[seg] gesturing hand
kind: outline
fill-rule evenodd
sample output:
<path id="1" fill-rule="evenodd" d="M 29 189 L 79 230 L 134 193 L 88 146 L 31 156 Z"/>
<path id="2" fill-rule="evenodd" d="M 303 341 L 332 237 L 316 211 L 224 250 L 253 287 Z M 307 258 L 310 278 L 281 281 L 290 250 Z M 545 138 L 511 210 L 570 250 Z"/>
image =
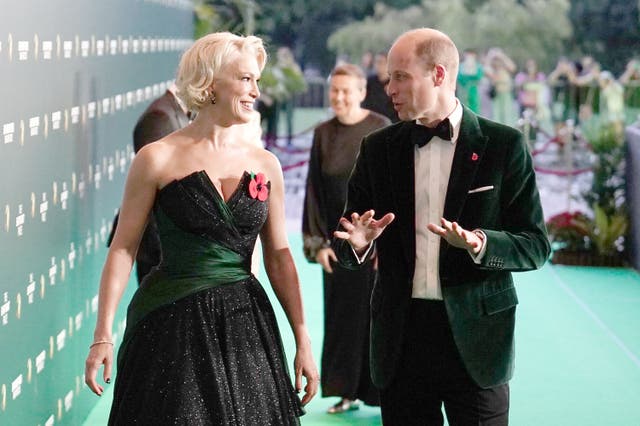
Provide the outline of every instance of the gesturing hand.
<path id="1" fill-rule="evenodd" d="M 482 244 L 480 237 L 473 232 L 464 229 L 456 222 L 451 222 L 441 217 L 441 227 L 431 222 L 428 226 L 429 230 L 445 239 L 450 245 L 455 247 L 465 249 L 474 254 L 476 254 L 480 251 Z"/>
<path id="2" fill-rule="evenodd" d="M 316 261 L 321 265 L 325 272 L 330 273 L 334 272 L 331 266 L 331 261 L 337 262 L 337 258 L 333 250 L 329 247 L 325 248 L 319 249 L 316 255 Z"/>
<path id="3" fill-rule="evenodd" d="M 393 213 L 388 213 L 378 220 L 374 219 L 375 210 L 368 210 L 361 216 L 357 213 L 352 213 L 350 222 L 345 218 L 341 218 L 339 223 L 345 231 L 334 231 L 334 237 L 347 240 L 357 254 L 361 254 L 369 245 L 373 241 L 380 236 L 386 227 L 394 220 L 395 216 Z"/>

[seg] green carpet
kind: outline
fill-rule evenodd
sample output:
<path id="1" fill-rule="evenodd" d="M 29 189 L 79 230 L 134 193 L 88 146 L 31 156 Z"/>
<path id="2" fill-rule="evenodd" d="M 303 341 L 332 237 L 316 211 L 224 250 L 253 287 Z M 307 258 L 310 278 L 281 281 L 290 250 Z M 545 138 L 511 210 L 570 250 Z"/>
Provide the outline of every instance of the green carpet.
<path id="1" fill-rule="evenodd" d="M 515 274 L 520 303 L 516 331 L 516 372 L 511 384 L 511 403 L 510 424 L 516 426 L 640 426 L 640 275 L 631 269 L 547 266 L 540 271 Z M 290 241 L 301 281 L 308 326 L 312 337 L 316 362 L 320 361 L 322 338 L 322 291 L 320 267 L 306 263 L 302 255 L 300 235 L 291 235 Z M 368 407 L 341 415 L 327 415 L 324 410 L 338 399 L 316 397 L 307 407 L 307 414 L 301 419 L 304 426 L 339 425 L 380 425 L 379 409 Z M 105 425 L 112 395 L 110 385 L 83 426 Z M 285 318 L 272 292 L 268 289 L 277 311 L 289 361 L 293 359 L 293 338 Z M 267 283 L 262 272 L 261 282 Z"/>

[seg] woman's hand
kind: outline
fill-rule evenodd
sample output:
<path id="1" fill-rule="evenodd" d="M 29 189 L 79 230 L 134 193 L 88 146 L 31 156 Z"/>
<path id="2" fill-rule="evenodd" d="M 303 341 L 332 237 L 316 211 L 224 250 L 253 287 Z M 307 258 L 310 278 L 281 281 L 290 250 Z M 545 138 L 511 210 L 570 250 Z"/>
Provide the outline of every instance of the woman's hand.
<path id="1" fill-rule="evenodd" d="M 311 345 L 308 343 L 297 349 L 294 362 L 295 378 L 295 386 L 296 392 L 300 392 L 302 388 L 302 376 L 306 377 L 306 385 L 304 388 L 305 394 L 301 400 L 302 404 L 305 405 L 315 396 L 318 390 L 319 382 L 319 375 L 311 350 Z"/>
<path id="2" fill-rule="evenodd" d="M 86 360 L 85 367 L 85 382 L 88 386 L 96 395 L 101 396 L 104 390 L 102 386 L 97 383 L 96 379 L 98 371 L 101 365 L 104 365 L 103 376 L 104 381 L 109 384 L 111 380 L 111 376 L 113 361 L 113 344 L 109 341 L 104 341 L 102 342 L 96 342 L 91 345 L 89 354 Z"/>

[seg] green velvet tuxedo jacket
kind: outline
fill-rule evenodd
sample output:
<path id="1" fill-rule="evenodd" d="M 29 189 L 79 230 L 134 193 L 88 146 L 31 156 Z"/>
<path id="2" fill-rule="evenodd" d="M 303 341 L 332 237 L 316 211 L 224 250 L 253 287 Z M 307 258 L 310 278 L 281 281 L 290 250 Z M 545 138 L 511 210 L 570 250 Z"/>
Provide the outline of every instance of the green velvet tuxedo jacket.
<path id="1" fill-rule="evenodd" d="M 511 272 L 533 270 L 545 264 L 550 252 L 531 156 L 520 132 L 514 129 L 480 117 L 464 106 L 462 119 L 446 195 L 443 215 L 447 220 L 456 221 L 467 230 L 481 229 L 487 236 L 486 251 L 480 264 L 475 264 L 467 251 L 453 247 L 441 238 L 439 257 L 439 270 L 442 293 L 454 339 L 462 359 L 471 377 L 480 387 L 487 388 L 506 383 L 512 376 L 514 361 L 514 331 L 515 309 L 518 302 Z M 398 367 L 403 341 L 403 332 L 411 298 L 416 255 L 415 204 L 414 186 L 427 185 L 423 182 L 414 182 L 414 146 L 411 139 L 411 123 L 399 122 L 368 135 L 363 141 L 358 159 L 349 181 L 347 202 L 344 215 L 348 220 L 353 211 L 361 214 L 370 209 L 376 210 L 376 219 L 391 211 L 397 216 L 374 243 L 378 258 L 379 275 L 371 299 L 371 370 L 374 383 L 381 389 L 390 384 Z M 333 245 L 340 262 L 346 267 L 357 268 L 359 264 L 347 242 L 335 238 Z M 472 191 L 484 187 L 494 187 L 490 190 Z"/>

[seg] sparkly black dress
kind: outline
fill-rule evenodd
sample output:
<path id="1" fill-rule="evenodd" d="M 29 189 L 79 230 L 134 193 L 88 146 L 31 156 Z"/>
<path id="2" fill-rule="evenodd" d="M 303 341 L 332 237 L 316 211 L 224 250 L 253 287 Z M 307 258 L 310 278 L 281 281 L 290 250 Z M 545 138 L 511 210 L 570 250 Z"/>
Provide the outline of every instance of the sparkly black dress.
<path id="1" fill-rule="evenodd" d="M 126 330 L 118 355 L 118 367 L 109 425 L 247 425 L 298 425 L 303 409 L 292 385 L 273 309 L 261 285 L 250 272 L 251 254 L 258 234 L 267 217 L 268 204 L 249 190 L 254 176 L 245 172 L 230 199 L 225 202 L 205 172 L 199 171 L 170 183 L 159 191 L 155 208 L 163 256 L 162 262 L 144 280 L 129 305 Z M 268 182 L 263 190 L 267 196 Z"/>

